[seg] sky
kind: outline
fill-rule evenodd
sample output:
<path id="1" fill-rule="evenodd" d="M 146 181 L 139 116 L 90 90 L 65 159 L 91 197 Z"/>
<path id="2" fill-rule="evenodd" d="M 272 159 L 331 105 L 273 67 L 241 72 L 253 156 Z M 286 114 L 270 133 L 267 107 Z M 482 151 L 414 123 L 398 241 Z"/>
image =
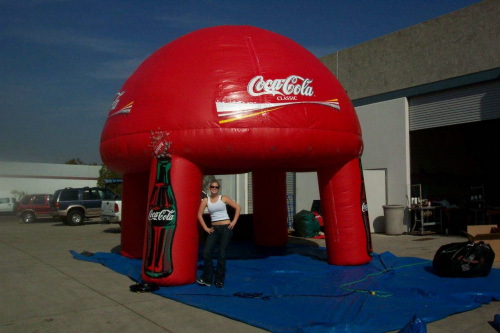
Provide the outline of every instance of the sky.
<path id="1" fill-rule="evenodd" d="M 202 28 L 223 25 L 251 25 L 278 33 L 295 41 L 319 57 L 398 31 L 468 6 L 481 1 L 467 0 L 274 0 L 172 0 L 0 0 L 0 161 L 47 163 L 61 163 L 77 158 L 87 164 L 102 164 L 99 152 L 100 136 L 114 97 L 126 80 L 144 60 L 162 46 L 186 34 Z"/>

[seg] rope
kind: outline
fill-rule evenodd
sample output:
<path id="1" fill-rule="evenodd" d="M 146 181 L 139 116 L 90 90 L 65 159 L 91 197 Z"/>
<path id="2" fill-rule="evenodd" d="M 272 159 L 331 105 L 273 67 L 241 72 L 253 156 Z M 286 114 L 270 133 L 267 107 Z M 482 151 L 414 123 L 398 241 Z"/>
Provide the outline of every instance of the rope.
<path id="1" fill-rule="evenodd" d="M 382 260 L 380 256 L 378 256 L 380 262 L 384 268 L 382 271 L 375 273 L 371 273 L 366 275 L 360 279 L 340 285 L 339 288 L 347 292 L 346 294 L 338 295 L 313 295 L 309 294 L 291 295 L 277 295 L 269 296 L 262 293 L 240 292 L 233 293 L 232 295 L 218 295 L 202 293 L 204 294 L 173 294 L 176 295 L 205 296 L 222 297 L 236 297 L 253 299 L 268 300 L 272 298 L 299 297 L 316 297 L 333 298 L 349 296 L 354 293 L 365 293 L 374 296 L 384 298 L 393 296 L 393 294 L 387 291 L 362 289 L 352 289 L 348 287 L 362 282 L 374 277 L 393 271 L 415 266 L 426 264 L 432 261 L 428 260 L 418 263 L 402 265 L 392 268 L 388 268 Z"/>
<path id="2" fill-rule="evenodd" d="M 342 290 L 348 291 L 352 293 L 357 292 L 363 293 L 367 293 L 373 296 L 382 297 L 389 297 L 394 295 L 390 292 L 384 291 L 371 290 L 361 289 L 351 289 L 346 287 L 352 285 L 353 285 L 367 280 L 372 277 L 384 274 L 388 272 L 405 268 L 429 263 L 429 260 L 418 263 L 404 265 L 392 268 L 387 268 L 379 255 L 379 259 L 384 268 L 382 271 L 375 273 L 368 274 L 364 277 L 358 280 L 351 282 L 346 283 L 339 286 Z"/>

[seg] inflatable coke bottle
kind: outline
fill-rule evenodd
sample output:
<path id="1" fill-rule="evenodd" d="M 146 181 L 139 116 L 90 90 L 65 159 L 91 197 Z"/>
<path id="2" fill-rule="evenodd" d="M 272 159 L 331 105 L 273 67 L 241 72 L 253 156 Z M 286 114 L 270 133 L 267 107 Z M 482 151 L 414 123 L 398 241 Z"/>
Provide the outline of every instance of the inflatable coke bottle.
<path id="1" fill-rule="evenodd" d="M 144 259 L 143 268 L 145 275 L 154 278 L 163 278 L 168 276 L 173 272 L 172 253 L 172 243 L 175 231 L 177 218 L 177 209 L 174 195 L 170 180 L 171 158 L 157 159 L 156 174 L 156 179 L 150 197 L 148 212 L 147 238 L 146 253 Z"/>

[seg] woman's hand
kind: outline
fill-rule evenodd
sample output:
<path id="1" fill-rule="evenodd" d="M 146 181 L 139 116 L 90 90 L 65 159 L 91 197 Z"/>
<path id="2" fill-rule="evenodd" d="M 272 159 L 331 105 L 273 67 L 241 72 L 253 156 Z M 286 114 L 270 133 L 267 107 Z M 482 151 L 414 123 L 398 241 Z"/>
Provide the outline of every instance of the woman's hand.
<path id="1" fill-rule="evenodd" d="M 209 227 L 205 228 L 205 231 L 209 234 L 213 233 L 214 232 L 214 228 L 213 227 L 209 228 L 207 228 Z"/>
<path id="2" fill-rule="evenodd" d="M 227 196 L 223 196 L 222 199 L 223 202 L 228 205 L 235 209 L 234 218 L 233 216 L 233 221 L 228 225 L 228 229 L 233 229 L 240 215 L 240 213 L 241 207 L 234 201 L 228 197 Z"/>

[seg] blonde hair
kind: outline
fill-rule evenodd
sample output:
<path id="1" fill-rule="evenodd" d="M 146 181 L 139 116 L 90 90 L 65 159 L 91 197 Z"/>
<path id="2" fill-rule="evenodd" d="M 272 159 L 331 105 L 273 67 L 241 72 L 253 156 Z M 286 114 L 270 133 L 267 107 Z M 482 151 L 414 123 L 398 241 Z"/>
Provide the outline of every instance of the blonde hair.
<path id="1" fill-rule="evenodd" d="M 219 188 L 220 189 L 221 189 L 221 185 L 220 184 L 217 180 L 214 180 L 209 183 L 209 187 L 212 186 L 213 183 L 216 183 Z"/>

